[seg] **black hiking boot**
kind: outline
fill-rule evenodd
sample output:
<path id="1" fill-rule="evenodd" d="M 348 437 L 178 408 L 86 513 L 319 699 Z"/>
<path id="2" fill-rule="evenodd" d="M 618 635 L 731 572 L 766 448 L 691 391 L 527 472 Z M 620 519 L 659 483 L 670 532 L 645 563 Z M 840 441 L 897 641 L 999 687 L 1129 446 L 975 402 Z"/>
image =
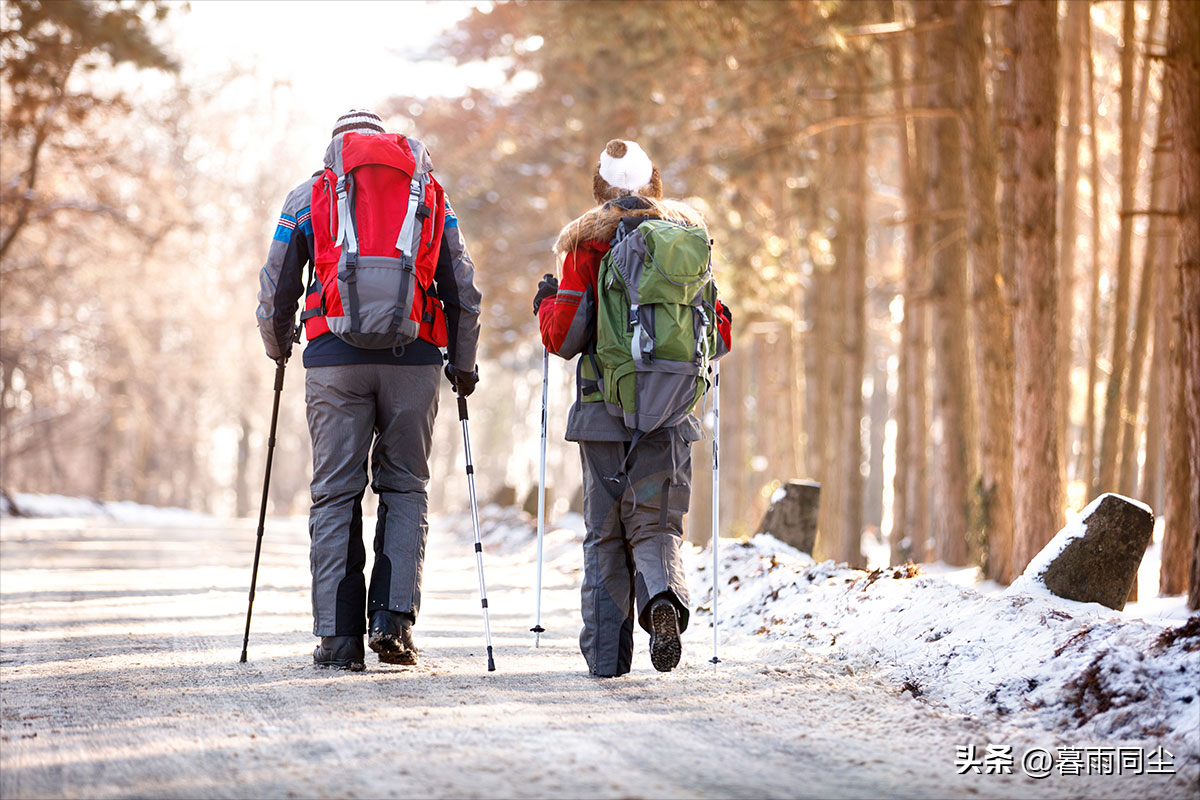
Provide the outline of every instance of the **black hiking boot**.
<path id="1" fill-rule="evenodd" d="M 314 651 L 313 659 L 315 668 L 355 671 L 361 671 L 365 670 L 363 641 L 361 635 L 351 635 L 347 636 L 321 636 L 321 642 Z"/>
<path id="2" fill-rule="evenodd" d="M 411 615 L 387 610 L 377 610 L 371 615 L 368 633 L 368 643 L 371 649 L 378 654 L 380 663 L 407 665 L 417 665 L 418 651 L 413 640 Z"/>
<path id="3" fill-rule="evenodd" d="M 681 646 L 678 613 L 673 603 L 664 597 L 651 604 L 649 611 L 651 625 L 650 650 L 651 662 L 655 669 L 661 672 L 669 672 L 677 666 L 681 657 Z"/>

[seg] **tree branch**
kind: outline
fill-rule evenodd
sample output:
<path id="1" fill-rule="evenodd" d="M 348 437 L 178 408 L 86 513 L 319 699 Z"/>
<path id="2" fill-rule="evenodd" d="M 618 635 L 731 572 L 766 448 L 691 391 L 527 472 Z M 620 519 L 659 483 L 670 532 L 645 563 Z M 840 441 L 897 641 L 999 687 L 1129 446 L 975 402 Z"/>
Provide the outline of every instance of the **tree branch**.
<path id="1" fill-rule="evenodd" d="M 960 115 L 956 110 L 944 108 L 909 108 L 874 114 L 835 117 L 809 125 L 798 134 L 797 138 L 802 140 L 838 128 L 880 122 L 892 122 L 899 119 L 914 118 L 941 118 L 957 120 Z"/>

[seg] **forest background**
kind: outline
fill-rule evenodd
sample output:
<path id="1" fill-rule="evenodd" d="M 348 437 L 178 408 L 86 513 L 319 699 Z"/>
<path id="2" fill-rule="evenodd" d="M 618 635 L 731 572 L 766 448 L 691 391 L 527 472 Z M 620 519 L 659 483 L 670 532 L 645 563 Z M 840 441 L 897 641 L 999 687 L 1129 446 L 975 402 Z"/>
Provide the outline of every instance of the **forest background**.
<path id="1" fill-rule="evenodd" d="M 264 358 L 253 315 L 259 273 L 285 192 L 317 168 L 330 125 L 349 106 L 372 106 L 392 129 L 424 138 L 459 216 L 485 298 L 479 390 L 472 398 L 472 432 L 481 498 L 522 502 L 537 486 L 541 349 L 529 303 L 560 227 L 591 206 L 591 171 L 609 138 L 638 140 L 662 172 L 667 195 L 688 200 L 707 216 L 722 297 L 734 312 L 734 351 L 722 364 L 722 534 L 752 534 L 781 482 L 801 478 L 822 483 L 817 555 L 863 565 L 863 536 L 887 542 L 893 559 L 980 565 L 993 580 L 1008 583 L 1074 511 L 1105 490 L 1145 500 L 1163 520 L 1161 592 L 1200 597 L 1200 3 L 1183 0 L 927 0 L 370 4 L 355 11 L 365 44 L 314 78 L 312 49 L 291 47 L 296 79 L 261 74 L 246 37 L 213 35 L 212 19 L 245 32 L 255 12 L 246 4 L 4 0 L 0 18 L 0 487 L 6 492 L 51 492 L 247 516 L 257 511 L 270 414 L 273 365 Z M 271 513 L 304 514 L 310 465 L 299 359 L 288 370 L 272 484 Z M 550 506 L 556 515 L 578 505 L 577 453 L 560 438 L 573 392 L 573 370 L 557 360 L 550 365 Z M 431 507 L 458 510 L 467 502 L 461 447 L 446 391 L 435 444 Z M 697 443 L 689 538 L 706 541 L 711 503 L 708 443 Z M 331 20 L 327 41 L 348 40 Z M 379 45 L 379 31 L 410 31 Z"/>

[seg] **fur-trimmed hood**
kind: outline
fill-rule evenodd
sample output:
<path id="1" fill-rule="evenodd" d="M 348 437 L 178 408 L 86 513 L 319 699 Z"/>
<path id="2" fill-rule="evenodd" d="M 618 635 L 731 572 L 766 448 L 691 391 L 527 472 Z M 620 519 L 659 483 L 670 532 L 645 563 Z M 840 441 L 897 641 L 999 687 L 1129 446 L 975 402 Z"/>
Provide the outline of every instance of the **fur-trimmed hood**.
<path id="1" fill-rule="evenodd" d="M 567 225 L 562 229 L 554 246 L 555 255 L 560 255 L 577 248 L 584 243 L 594 241 L 609 242 L 613 237 L 622 218 L 639 217 L 679 220 L 688 224 L 704 226 L 703 215 L 681 201 L 666 199 L 654 199 L 636 195 L 640 207 L 627 208 L 613 201 L 594 207 Z"/>

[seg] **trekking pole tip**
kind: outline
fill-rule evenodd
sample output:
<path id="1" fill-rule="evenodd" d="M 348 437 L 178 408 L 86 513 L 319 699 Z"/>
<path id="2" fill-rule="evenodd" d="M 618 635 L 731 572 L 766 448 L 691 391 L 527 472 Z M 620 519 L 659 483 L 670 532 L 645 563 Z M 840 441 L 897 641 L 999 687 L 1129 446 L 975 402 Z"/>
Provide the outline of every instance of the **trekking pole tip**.
<path id="1" fill-rule="evenodd" d="M 487 671 L 492 672 L 496 671 L 496 669 L 491 646 L 488 646 L 487 650 L 488 656 L 488 664 Z"/>
<path id="2" fill-rule="evenodd" d="M 247 661 L 247 654 L 245 650 L 243 650 L 240 657 L 239 662 L 240 663 L 246 663 Z"/>

